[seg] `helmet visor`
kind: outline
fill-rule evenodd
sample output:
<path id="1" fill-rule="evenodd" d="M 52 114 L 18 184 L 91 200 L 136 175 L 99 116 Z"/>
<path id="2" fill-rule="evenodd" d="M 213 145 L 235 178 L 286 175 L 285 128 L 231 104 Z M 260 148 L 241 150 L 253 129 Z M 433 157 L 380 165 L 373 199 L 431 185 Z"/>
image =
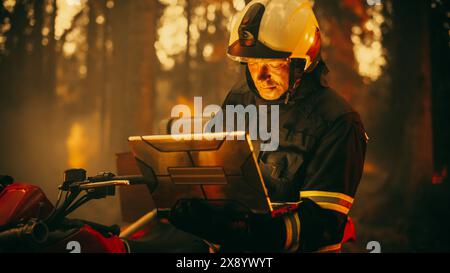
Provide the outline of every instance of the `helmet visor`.
<path id="1" fill-rule="evenodd" d="M 247 62 L 244 60 L 251 58 L 255 59 L 259 58 L 264 59 L 284 59 L 288 58 L 291 54 L 291 52 L 286 52 L 273 50 L 266 46 L 262 43 L 257 40 L 253 46 L 247 46 L 242 40 L 236 40 L 233 44 L 229 46 L 227 54 L 233 60 L 241 62 Z"/>

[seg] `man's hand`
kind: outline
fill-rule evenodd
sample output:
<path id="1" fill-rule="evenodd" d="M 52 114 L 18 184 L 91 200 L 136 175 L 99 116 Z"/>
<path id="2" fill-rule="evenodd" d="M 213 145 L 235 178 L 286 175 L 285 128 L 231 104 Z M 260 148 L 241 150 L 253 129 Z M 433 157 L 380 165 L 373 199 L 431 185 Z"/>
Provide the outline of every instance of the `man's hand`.
<path id="1" fill-rule="evenodd" d="M 213 203 L 199 199 L 184 199 L 177 202 L 172 209 L 168 220 L 176 227 L 182 230 L 196 235 L 211 242 L 221 244 L 225 243 L 232 244 L 237 240 L 244 240 L 248 237 L 250 212 L 232 203 L 217 202 Z"/>
<path id="2" fill-rule="evenodd" d="M 212 202 L 199 199 L 184 199 L 177 202 L 172 209 L 168 220 L 177 228 L 200 237 L 213 243 L 224 245 L 229 249 L 236 251 L 246 250 L 255 251 L 276 251 L 282 246 L 284 241 L 283 232 L 285 228 L 281 217 L 273 218 L 269 215 L 257 214 L 253 213 L 249 210 L 231 202 Z"/>

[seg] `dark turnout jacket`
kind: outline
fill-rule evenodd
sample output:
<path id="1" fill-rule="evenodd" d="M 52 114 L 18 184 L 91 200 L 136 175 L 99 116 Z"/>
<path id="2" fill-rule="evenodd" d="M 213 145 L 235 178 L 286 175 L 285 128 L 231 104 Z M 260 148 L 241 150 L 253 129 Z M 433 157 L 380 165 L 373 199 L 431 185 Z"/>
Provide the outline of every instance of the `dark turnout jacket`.
<path id="1" fill-rule="evenodd" d="M 279 148 L 275 151 L 257 151 L 259 164 L 271 201 L 280 203 L 287 202 L 300 202 L 297 210 L 286 215 L 283 220 L 284 224 L 278 231 L 273 230 L 273 236 L 282 236 L 283 244 L 282 248 L 286 251 L 331 251 L 340 250 L 341 242 L 351 206 L 362 175 L 366 148 L 368 138 L 358 113 L 340 96 L 333 90 L 320 84 L 311 77 L 304 77 L 299 87 L 287 102 L 284 97 L 277 101 L 265 101 L 259 96 L 252 82 L 243 81 L 234 86 L 222 105 L 258 105 L 279 104 Z M 256 149 L 260 145 L 254 145 Z"/>

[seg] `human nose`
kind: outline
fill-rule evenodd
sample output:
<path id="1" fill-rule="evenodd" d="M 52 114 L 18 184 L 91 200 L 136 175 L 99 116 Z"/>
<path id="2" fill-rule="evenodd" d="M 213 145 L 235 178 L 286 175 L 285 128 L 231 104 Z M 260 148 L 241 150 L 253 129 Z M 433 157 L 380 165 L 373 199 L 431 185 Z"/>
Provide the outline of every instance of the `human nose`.
<path id="1" fill-rule="evenodd" d="M 260 66 L 258 73 L 258 80 L 262 81 L 266 80 L 270 78 L 270 74 L 268 70 L 268 68 L 266 64 L 264 64 Z"/>

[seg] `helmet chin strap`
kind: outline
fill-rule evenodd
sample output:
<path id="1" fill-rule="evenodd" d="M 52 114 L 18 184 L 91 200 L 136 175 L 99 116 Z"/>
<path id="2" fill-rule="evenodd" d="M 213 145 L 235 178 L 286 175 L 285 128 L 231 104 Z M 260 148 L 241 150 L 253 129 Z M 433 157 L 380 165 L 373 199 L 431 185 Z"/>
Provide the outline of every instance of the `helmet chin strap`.
<path id="1" fill-rule="evenodd" d="M 284 104 L 288 104 L 288 103 L 290 99 L 294 94 L 293 94 L 300 84 L 302 76 L 303 76 L 305 65 L 306 67 L 306 62 L 304 59 L 296 58 L 292 58 L 291 61 L 289 70 L 289 85 L 288 90 L 286 93 Z"/>

